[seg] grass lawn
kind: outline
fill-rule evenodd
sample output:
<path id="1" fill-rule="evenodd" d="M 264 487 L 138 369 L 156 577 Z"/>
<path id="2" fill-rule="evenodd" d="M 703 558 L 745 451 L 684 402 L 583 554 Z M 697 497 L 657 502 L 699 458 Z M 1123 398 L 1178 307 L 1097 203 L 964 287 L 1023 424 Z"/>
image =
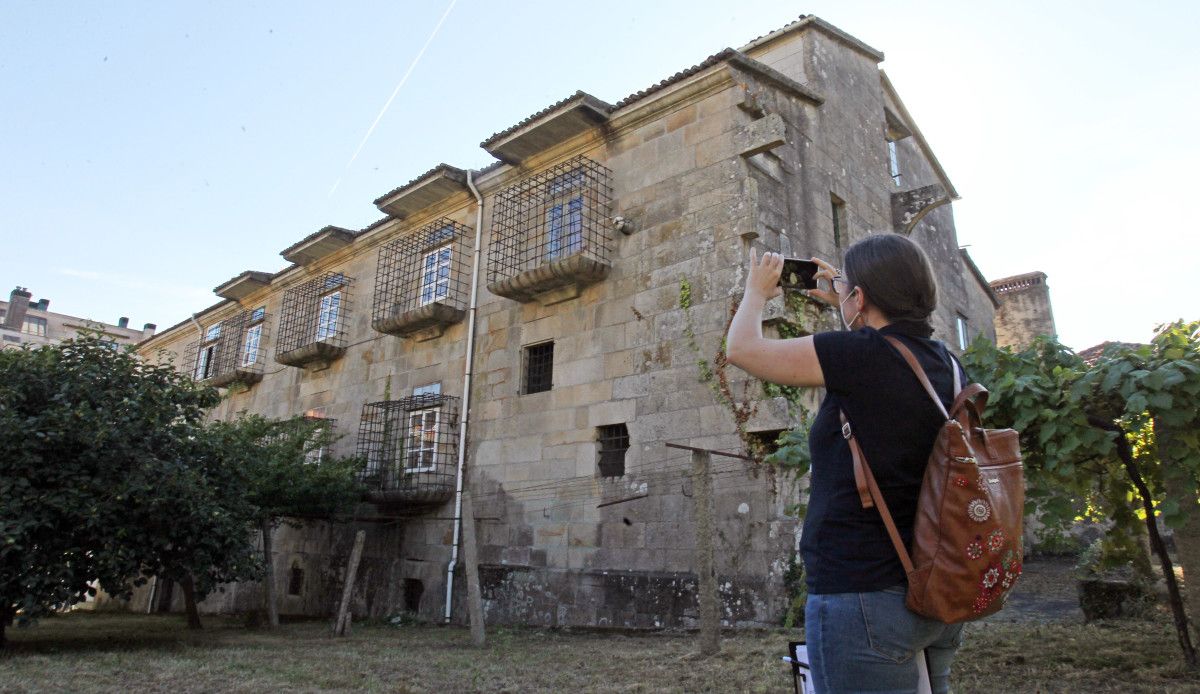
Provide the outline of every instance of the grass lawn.
<path id="1" fill-rule="evenodd" d="M 241 619 L 208 617 L 204 631 L 187 631 L 182 616 L 74 613 L 45 620 L 30 629 L 9 628 L 10 646 L 0 657 L 0 692 L 247 692 L 356 690 L 390 692 L 662 692 L 666 691 L 791 692 L 790 673 L 781 660 L 791 633 L 784 630 L 731 634 L 722 639 L 722 653 L 712 659 L 694 660 L 695 637 L 685 634 L 626 635 L 533 630 L 490 629 L 485 649 L 472 649 L 466 629 L 429 626 L 356 625 L 351 637 L 331 640 L 324 621 L 290 623 L 275 632 L 245 628 Z M 955 689 L 959 692 L 1200 692 L 1200 674 L 1185 670 L 1168 615 L 1160 613 L 1154 621 L 1126 620 L 1091 624 L 1017 622 L 972 624 L 955 668 Z"/>

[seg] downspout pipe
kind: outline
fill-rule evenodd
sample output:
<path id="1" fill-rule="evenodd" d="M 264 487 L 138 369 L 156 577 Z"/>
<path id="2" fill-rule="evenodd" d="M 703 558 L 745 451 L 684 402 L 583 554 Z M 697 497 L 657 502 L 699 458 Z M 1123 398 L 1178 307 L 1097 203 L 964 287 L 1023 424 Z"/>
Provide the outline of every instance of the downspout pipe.
<path id="1" fill-rule="evenodd" d="M 468 424 L 471 411 L 471 399 L 474 353 L 474 343 L 478 298 L 482 248 L 483 198 L 473 182 L 473 170 L 467 170 L 466 182 L 477 203 L 470 301 L 468 315 L 466 354 L 464 375 L 462 415 L 460 419 L 457 465 L 452 553 L 447 568 L 444 620 L 447 624 L 451 621 L 454 572 L 460 552 L 462 516 L 462 501 L 465 478 L 464 473 L 467 444 Z"/>

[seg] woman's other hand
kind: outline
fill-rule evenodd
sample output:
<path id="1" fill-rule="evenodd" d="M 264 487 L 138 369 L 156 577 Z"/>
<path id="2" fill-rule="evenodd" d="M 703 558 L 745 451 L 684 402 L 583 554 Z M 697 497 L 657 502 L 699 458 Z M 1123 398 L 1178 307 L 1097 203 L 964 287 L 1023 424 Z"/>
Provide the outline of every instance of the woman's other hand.
<path id="1" fill-rule="evenodd" d="M 750 254 L 749 274 L 746 283 L 746 296 L 752 295 L 760 297 L 765 301 L 781 295 L 783 290 L 779 283 L 783 266 L 783 255 L 767 251 L 759 260 L 755 249 L 751 247 Z"/>
<path id="2" fill-rule="evenodd" d="M 815 298 L 835 306 L 840 303 L 840 299 L 833 286 L 833 278 L 840 275 L 840 271 L 829 263 L 817 257 L 812 257 L 811 261 L 817 264 L 819 268 L 814 277 L 818 282 L 818 288 L 807 290 L 806 294 L 811 297 Z M 824 280 L 828 282 L 829 290 L 821 289 L 819 280 Z"/>

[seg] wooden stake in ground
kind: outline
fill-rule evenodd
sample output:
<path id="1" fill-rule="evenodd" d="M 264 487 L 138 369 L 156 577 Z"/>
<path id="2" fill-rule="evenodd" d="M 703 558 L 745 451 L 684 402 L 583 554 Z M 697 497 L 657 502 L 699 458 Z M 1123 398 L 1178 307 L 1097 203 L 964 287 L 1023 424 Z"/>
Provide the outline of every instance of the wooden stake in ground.
<path id="1" fill-rule="evenodd" d="M 711 457 L 708 451 L 692 450 L 692 463 L 693 493 L 696 524 L 696 541 L 698 584 L 698 598 L 700 614 L 700 653 L 707 656 L 716 654 L 720 651 L 719 634 L 719 603 L 714 561 L 714 531 L 712 497 L 712 484 L 710 472 Z"/>
<path id="2" fill-rule="evenodd" d="M 476 520 L 471 496 L 468 489 L 464 489 L 461 508 L 462 518 L 461 530 L 462 534 L 464 567 L 467 584 L 469 618 L 472 643 L 479 648 L 485 644 L 485 634 L 479 578 L 476 544 Z"/>
<path id="3" fill-rule="evenodd" d="M 365 530 L 357 530 L 352 551 L 348 563 L 342 597 L 333 630 L 334 636 L 345 636 L 349 634 L 351 621 L 350 610 L 350 603 L 358 566 L 360 562 L 365 538 Z"/>
<path id="4" fill-rule="evenodd" d="M 275 575 L 273 558 L 272 537 L 273 525 L 270 518 L 263 518 L 261 526 L 264 560 L 264 597 L 267 614 L 267 628 L 274 628 L 279 626 L 278 608 L 275 593 Z"/>

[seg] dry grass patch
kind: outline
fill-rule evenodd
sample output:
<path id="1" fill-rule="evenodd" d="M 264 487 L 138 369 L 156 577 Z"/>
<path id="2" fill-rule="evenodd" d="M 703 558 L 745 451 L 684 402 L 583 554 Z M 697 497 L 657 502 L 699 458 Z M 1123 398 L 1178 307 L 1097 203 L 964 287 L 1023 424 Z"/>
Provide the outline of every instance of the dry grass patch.
<path id="1" fill-rule="evenodd" d="M 348 639 L 330 639 L 326 622 L 291 623 L 275 632 L 247 629 L 233 618 L 208 618 L 205 631 L 189 632 L 179 616 L 78 613 L 46 620 L 31 629 L 10 629 L 12 647 L 0 659 L 0 692 L 229 692 L 299 691 L 458 692 L 790 692 L 789 670 L 779 660 L 793 631 L 743 632 L 723 638 L 721 655 L 707 660 L 694 659 L 695 639 L 692 635 L 665 633 L 632 636 L 612 633 L 575 633 L 520 629 L 491 629 L 486 649 L 472 649 L 465 629 L 426 626 L 359 625 Z M 1124 621 L 1089 626 L 1068 624 L 1000 623 L 973 625 L 955 671 L 956 691 L 963 692 L 1163 692 L 1200 690 L 1200 676 L 1183 670 L 1171 627 L 1164 615 L 1154 622 Z"/>

